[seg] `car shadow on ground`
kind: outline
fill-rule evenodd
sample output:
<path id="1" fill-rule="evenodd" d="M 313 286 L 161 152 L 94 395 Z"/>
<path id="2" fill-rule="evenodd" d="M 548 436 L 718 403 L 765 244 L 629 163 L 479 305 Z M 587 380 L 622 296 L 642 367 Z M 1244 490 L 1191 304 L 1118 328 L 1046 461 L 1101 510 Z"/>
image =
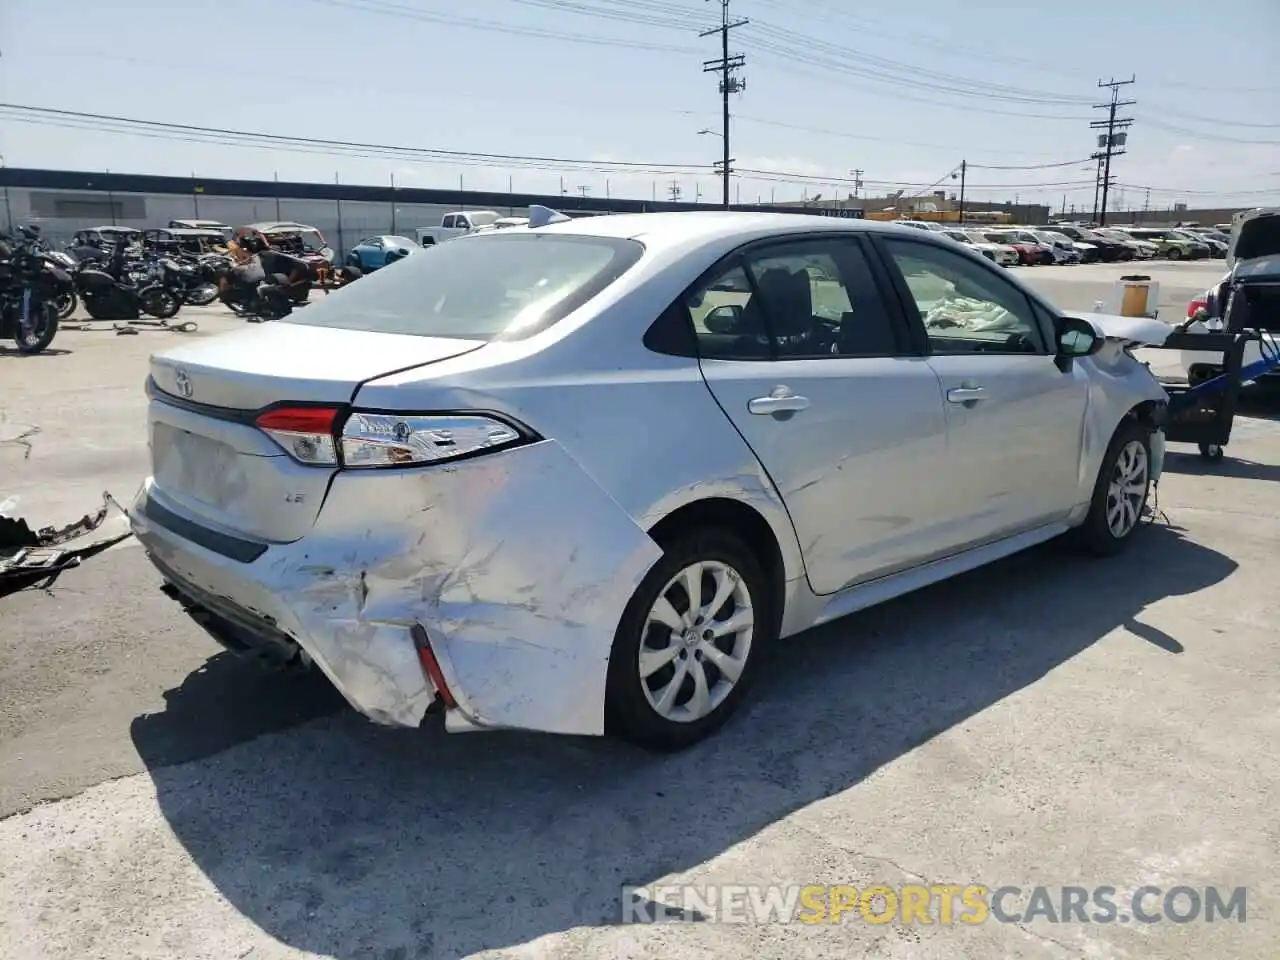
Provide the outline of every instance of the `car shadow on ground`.
<path id="1" fill-rule="evenodd" d="M 848 789 L 908 751 L 1036 681 L 1119 626 L 1175 657 L 1183 642 L 1136 620 L 1146 607 L 1168 596 L 1194 593 L 1225 579 L 1237 565 L 1225 556 L 1192 542 L 1173 527 L 1152 526 L 1120 558 L 1091 562 L 1055 543 L 780 643 L 766 677 L 743 712 L 713 739 L 677 755 L 651 755 L 611 740 L 511 733 L 447 737 L 437 722 L 419 731 L 387 731 L 348 712 L 205 760 L 199 767 L 164 765 L 185 739 L 202 737 L 203 718 L 235 695 L 222 687 L 233 674 L 213 668 L 195 673 L 167 695 L 167 710 L 135 720 L 132 738 L 154 780 L 159 804 L 173 832 L 224 898 L 269 934 L 292 947 L 339 959 L 454 957 L 517 944 L 574 927 L 620 922 L 622 885 L 647 883 L 712 859 L 798 809 Z"/>
<path id="2" fill-rule="evenodd" d="M 1270 464 L 1247 460 L 1231 456 L 1231 445 L 1227 445 L 1223 459 L 1216 461 L 1209 461 L 1199 455 L 1171 451 L 1167 452 L 1163 467 L 1164 472 L 1193 476 L 1217 476 L 1236 479 L 1244 479 L 1280 481 L 1280 464 Z"/>

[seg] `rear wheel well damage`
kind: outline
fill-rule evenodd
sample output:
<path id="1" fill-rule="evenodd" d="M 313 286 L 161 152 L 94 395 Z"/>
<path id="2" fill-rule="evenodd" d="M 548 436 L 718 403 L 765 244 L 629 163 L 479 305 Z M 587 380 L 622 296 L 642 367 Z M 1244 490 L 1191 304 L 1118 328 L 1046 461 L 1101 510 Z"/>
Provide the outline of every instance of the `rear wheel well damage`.
<path id="1" fill-rule="evenodd" d="M 696 530 L 721 529 L 738 537 L 751 550 L 770 583 L 772 604 L 775 629 L 780 627 L 784 609 L 786 576 L 781 550 L 771 527 L 760 513 L 741 502 L 724 498 L 710 498 L 687 504 L 669 514 L 648 530 L 648 535 L 664 550 L 678 539 Z"/>

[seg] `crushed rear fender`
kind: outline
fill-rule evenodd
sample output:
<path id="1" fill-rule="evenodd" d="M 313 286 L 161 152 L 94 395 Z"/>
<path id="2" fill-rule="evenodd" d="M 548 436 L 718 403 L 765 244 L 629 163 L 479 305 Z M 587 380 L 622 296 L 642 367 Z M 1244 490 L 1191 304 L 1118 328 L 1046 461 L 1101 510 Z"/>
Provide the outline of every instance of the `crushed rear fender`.
<path id="1" fill-rule="evenodd" d="M 604 728 L 605 681 L 612 642 L 624 606 L 662 551 L 627 513 L 554 440 L 539 443 L 455 463 L 402 471 L 342 471 L 335 477 L 314 531 L 298 543 L 270 550 L 263 575 L 295 623 L 297 640 L 357 708 L 378 722 L 416 726 L 433 698 L 409 632 L 420 623 L 460 712 L 472 726 L 600 735 Z"/>

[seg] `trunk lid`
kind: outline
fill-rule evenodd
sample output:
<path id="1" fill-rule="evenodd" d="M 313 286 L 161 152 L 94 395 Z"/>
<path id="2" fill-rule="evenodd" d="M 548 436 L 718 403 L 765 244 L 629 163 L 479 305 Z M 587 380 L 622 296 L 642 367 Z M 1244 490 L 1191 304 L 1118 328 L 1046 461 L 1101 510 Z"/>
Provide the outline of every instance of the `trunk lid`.
<path id="1" fill-rule="evenodd" d="M 314 522 L 336 467 L 301 465 L 253 423 L 258 410 L 273 404 L 347 405 L 363 381 L 457 356 L 484 346 L 483 341 L 401 335 L 310 326 L 298 323 L 270 323 L 234 334 L 195 343 L 152 357 L 150 371 L 154 389 L 149 407 L 149 435 L 153 478 L 152 495 L 165 507 L 214 530 L 269 542 L 289 542 L 305 535 Z"/>
<path id="2" fill-rule="evenodd" d="M 1249 274 L 1270 273 L 1273 280 L 1280 271 L 1280 208 L 1260 208 L 1241 215 L 1233 225 L 1227 268 L 1233 269 L 1240 265 L 1238 276 L 1248 262 Z M 1250 261 L 1263 261 L 1257 265 Z"/>

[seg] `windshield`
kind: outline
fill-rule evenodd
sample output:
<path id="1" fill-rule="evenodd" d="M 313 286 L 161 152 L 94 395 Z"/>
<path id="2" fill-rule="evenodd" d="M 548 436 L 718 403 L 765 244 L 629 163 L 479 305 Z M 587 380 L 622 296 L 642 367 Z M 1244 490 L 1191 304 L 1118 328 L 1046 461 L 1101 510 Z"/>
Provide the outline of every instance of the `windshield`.
<path id="1" fill-rule="evenodd" d="M 1056 243 L 1060 243 L 1068 245 L 1073 245 L 1074 242 L 1068 235 L 1056 232 L 1050 232 L 1045 234 L 1049 238 Z"/>
<path id="2" fill-rule="evenodd" d="M 378 271 L 285 318 L 282 322 L 376 332 L 483 340 L 520 339 L 546 328 L 608 287 L 640 259 L 644 248 L 636 240 L 504 231 L 470 236 L 436 246 L 424 255 L 408 257 L 392 270 Z"/>
<path id="3" fill-rule="evenodd" d="M 958 231 L 945 231 L 945 236 L 963 243 L 970 244 L 974 241 L 965 233 Z"/>
<path id="4" fill-rule="evenodd" d="M 413 248 L 419 246 L 417 242 L 406 237 L 392 235 L 384 238 L 386 245 L 392 247 L 398 247 Z"/>
<path id="5" fill-rule="evenodd" d="M 978 231 L 965 231 L 965 235 L 974 243 L 985 244 L 990 242 L 985 235 Z"/>

